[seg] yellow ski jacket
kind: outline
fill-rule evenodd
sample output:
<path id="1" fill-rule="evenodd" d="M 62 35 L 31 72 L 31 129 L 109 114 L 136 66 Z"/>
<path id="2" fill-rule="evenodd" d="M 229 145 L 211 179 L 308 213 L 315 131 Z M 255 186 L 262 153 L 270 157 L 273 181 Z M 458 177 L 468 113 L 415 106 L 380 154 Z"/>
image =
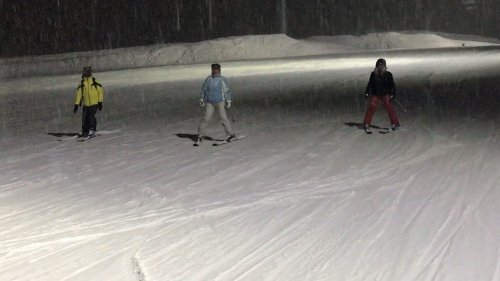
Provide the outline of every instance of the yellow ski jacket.
<path id="1" fill-rule="evenodd" d="M 85 77 L 81 80 L 80 84 L 77 88 L 75 95 L 76 95 L 75 104 L 78 105 L 83 104 L 83 106 L 91 106 L 96 105 L 101 102 L 103 102 L 104 91 L 102 85 L 96 81 L 95 77 Z"/>

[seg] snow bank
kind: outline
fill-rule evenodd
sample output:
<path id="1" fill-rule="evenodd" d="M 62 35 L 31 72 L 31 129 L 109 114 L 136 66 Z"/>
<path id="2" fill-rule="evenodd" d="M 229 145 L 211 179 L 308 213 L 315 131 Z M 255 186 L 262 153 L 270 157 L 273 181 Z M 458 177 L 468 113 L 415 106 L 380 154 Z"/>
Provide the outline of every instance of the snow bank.
<path id="1" fill-rule="evenodd" d="M 282 34 L 268 35 L 259 35 L 223 38 L 195 43 L 186 43 L 166 44 L 128 48 L 40 56 L 0 59 L 0 79 L 28 76 L 42 75 L 79 74 L 83 65 L 92 65 L 95 71 L 99 72 L 135 68 L 169 65 L 208 63 L 216 61 L 250 60 L 340 53 L 344 52 L 366 50 L 418 48 L 431 48 L 469 46 L 482 46 L 500 44 L 498 40 L 479 37 L 475 36 L 468 40 L 463 40 L 470 37 L 464 35 L 460 37 L 444 34 L 420 33 L 404 33 L 390 32 L 388 33 L 376 33 L 360 36 L 323 36 L 313 37 L 303 40 L 297 40 Z"/>
<path id="2" fill-rule="evenodd" d="M 329 42 L 341 46 L 347 50 L 371 50 L 394 49 L 412 49 L 435 48 L 471 47 L 495 45 L 500 44 L 499 40 L 476 36 L 464 35 L 455 35 L 443 33 L 438 34 L 434 33 L 408 33 L 389 32 L 385 33 L 375 33 L 359 36 L 346 35 L 336 36 L 317 36 L 309 38 L 308 42 L 316 42 L 322 44 Z"/>

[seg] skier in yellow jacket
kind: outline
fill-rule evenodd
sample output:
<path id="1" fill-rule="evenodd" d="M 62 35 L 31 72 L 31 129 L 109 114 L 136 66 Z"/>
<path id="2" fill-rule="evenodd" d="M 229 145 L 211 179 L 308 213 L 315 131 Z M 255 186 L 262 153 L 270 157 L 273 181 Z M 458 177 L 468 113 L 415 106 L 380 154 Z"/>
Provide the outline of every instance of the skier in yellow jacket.
<path id="1" fill-rule="evenodd" d="M 74 108 L 73 112 L 76 114 L 79 106 L 82 106 L 82 137 L 91 137 L 95 135 L 97 122 L 95 115 L 98 110 L 102 110 L 102 105 L 104 93 L 102 85 L 96 81 L 96 80 L 92 75 L 92 70 L 90 66 L 83 67 L 82 79 L 77 88 L 75 95 L 76 95 Z"/>

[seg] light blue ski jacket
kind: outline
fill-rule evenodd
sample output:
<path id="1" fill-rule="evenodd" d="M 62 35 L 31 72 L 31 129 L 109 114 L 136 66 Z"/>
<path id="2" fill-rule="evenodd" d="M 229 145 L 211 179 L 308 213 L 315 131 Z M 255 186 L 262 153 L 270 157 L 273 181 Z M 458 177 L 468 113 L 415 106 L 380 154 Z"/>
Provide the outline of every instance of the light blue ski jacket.
<path id="1" fill-rule="evenodd" d="M 203 84 L 201 91 L 200 97 L 204 102 L 208 103 L 215 104 L 219 103 L 223 101 L 231 101 L 232 95 L 226 78 L 219 74 L 213 76 L 211 75 L 207 77 Z"/>

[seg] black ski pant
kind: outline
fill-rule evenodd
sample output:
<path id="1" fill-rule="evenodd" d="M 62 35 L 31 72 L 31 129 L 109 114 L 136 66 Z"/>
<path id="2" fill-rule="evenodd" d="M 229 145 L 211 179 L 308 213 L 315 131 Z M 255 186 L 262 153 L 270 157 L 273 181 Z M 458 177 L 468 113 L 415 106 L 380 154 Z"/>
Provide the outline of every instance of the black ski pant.
<path id="1" fill-rule="evenodd" d="M 92 105 L 94 106 L 83 106 L 82 109 L 82 134 L 86 136 L 89 132 L 89 130 L 96 131 L 96 127 L 97 123 L 95 115 L 96 115 L 98 107 L 97 105 Z"/>

